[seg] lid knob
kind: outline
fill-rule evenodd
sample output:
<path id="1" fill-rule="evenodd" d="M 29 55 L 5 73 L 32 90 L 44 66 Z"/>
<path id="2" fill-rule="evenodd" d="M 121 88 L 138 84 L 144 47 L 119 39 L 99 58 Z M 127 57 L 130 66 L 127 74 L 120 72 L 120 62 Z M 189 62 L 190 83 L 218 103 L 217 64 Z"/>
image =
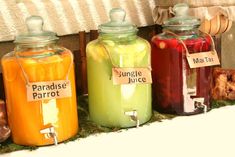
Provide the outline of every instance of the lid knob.
<path id="1" fill-rule="evenodd" d="M 189 6 L 185 3 L 178 3 L 180 4 L 176 4 L 173 8 L 173 12 L 174 11 L 176 16 L 187 16 L 188 14 Z"/>
<path id="2" fill-rule="evenodd" d="M 132 24 L 127 21 L 125 21 L 126 12 L 123 9 L 119 8 L 113 8 L 109 13 L 110 21 L 106 23 L 99 25 L 99 32 L 104 33 L 110 34 L 115 33 L 115 34 L 124 33 L 132 33 L 137 32 L 136 26 Z"/>
<path id="3" fill-rule="evenodd" d="M 125 18 L 126 14 L 124 10 L 120 8 L 115 8 L 111 10 L 109 14 L 110 16 L 111 21 L 114 22 L 121 22 L 125 20 Z"/>
<path id="4" fill-rule="evenodd" d="M 43 20 L 41 16 L 31 16 L 27 18 L 26 21 L 27 28 L 30 33 L 39 33 L 43 31 L 42 29 L 43 25 Z"/>

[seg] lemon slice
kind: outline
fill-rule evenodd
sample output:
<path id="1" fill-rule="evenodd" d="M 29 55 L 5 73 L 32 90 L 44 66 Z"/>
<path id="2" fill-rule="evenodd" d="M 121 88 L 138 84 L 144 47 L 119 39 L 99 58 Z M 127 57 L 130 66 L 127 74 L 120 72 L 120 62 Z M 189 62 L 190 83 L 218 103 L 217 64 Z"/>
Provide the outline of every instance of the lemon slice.
<path id="1" fill-rule="evenodd" d="M 26 75 L 27 78 L 28 76 L 29 81 L 32 82 L 38 81 L 37 80 L 37 75 L 36 77 L 37 73 L 36 75 L 37 67 L 36 69 L 37 65 L 37 63 L 34 59 L 26 58 L 22 59 L 24 58 L 20 59 L 19 60 L 19 64 L 21 64 L 24 71 L 24 72 L 23 72 L 21 68 L 20 71 L 21 73 L 23 78 L 26 79 L 24 75 L 22 74 L 25 72 Z"/>

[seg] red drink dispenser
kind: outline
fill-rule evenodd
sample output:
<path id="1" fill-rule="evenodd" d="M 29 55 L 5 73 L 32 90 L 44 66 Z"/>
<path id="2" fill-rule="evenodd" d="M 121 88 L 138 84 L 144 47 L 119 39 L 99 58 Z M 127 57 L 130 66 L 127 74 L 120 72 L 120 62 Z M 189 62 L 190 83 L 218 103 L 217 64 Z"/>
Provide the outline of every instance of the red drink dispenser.
<path id="1" fill-rule="evenodd" d="M 173 9 L 175 12 L 176 16 L 164 22 L 163 29 L 163 33 L 157 35 L 152 38 L 152 63 L 153 91 L 153 102 L 154 108 L 161 112 L 185 115 L 199 113 L 208 110 L 210 106 L 212 79 L 212 64 L 217 64 L 213 61 L 210 61 L 211 58 L 217 61 L 218 57 L 214 49 L 213 40 L 209 35 L 199 32 L 198 28 L 200 25 L 200 21 L 193 17 L 187 15 L 188 8 L 187 4 L 176 4 Z M 192 60 L 193 64 L 200 66 L 194 69 L 189 65 L 188 58 L 194 54 L 199 57 Z M 205 54 L 203 59 L 201 54 Z"/>

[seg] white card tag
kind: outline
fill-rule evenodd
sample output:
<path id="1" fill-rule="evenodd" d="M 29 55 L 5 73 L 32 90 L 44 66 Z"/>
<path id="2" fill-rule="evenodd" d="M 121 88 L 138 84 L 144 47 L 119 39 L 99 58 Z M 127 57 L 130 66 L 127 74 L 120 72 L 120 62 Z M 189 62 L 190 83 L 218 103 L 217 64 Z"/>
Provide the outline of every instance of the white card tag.
<path id="1" fill-rule="evenodd" d="M 150 68 L 112 68 L 113 83 L 114 85 L 123 84 L 147 84 L 152 83 L 151 70 Z"/>
<path id="2" fill-rule="evenodd" d="M 38 82 L 33 82 L 26 85 L 27 91 L 27 100 L 30 101 L 34 101 L 50 99 L 60 98 L 71 97 L 72 93 L 71 92 L 71 88 L 70 81 L 68 80 L 60 80 L 56 81 Z"/>
<path id="3" fill-rule="evenodd" d="M 204 52 L 189 54 L 188 53 L 187 58 L 190 68 L 194 68 L 203 67 L 209 66 L 220 65 L 219 59 L 217 53 L 214 51 L 207 51 L 209 52 Z"/>

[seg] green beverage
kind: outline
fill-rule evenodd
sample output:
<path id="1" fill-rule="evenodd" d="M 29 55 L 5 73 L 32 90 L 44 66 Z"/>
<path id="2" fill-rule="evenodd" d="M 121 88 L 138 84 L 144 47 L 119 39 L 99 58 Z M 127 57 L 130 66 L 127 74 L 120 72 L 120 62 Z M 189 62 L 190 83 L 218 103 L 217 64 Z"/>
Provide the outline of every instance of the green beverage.
<path id="1" fill-rule="evenodd" d="M 152 113 L 151 102 L 151 83 L 141 83 L 113 84 L 113 77 L 112 68 L 116 67 L 121 68 L 146 68 L 151 69 L 150 47 L 149 43 L 136 35 L 137 31 L 136 27 L 124 21 L 125 12 L 120 9 L 113 9 L 110 13 L 111 21 L 105 24 L 100 25 L 99 28 L 100 33 L 98 39 L 93 41 L 88 44 L 87 49 L 88 82 L 89 105 L 90 119 L 100 125 L 110 127 L 130 127 L 147 122 L 150 118 Z M 136 75 L 132 72 L 130 73 L 123 73 L 123 75 Z M 129 82 L 135 82 L 135 78 L 130 78 Z"/>

